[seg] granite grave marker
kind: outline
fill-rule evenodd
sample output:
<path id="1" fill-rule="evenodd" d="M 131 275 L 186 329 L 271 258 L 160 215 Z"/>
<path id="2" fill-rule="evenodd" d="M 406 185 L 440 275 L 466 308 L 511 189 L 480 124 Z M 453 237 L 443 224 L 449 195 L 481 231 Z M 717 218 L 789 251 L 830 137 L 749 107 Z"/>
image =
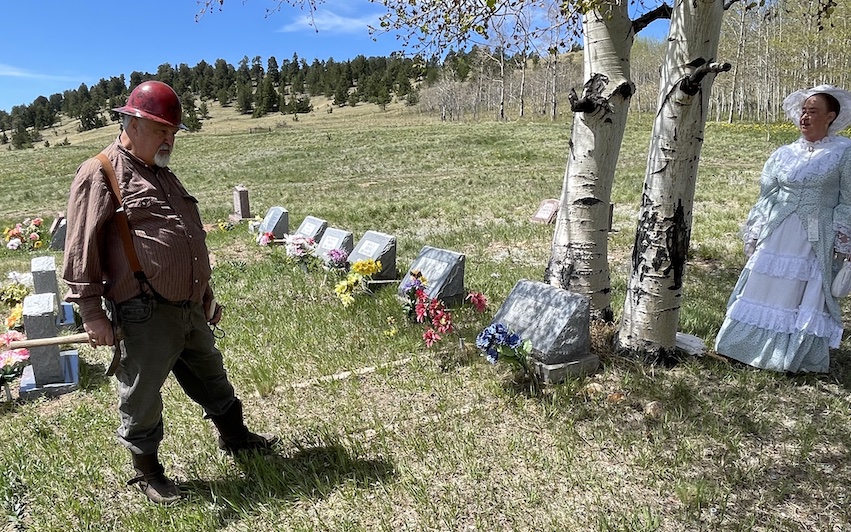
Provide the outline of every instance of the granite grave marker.
<path id="1" fill-rule="evenodd" d="M 311 216 L 307 216 L 299 226 L 295 233 L 296 234 L 306 238 L 312 238 L 315 242 L 319 242 L 321 239 L 328 226 L 327 221 Z"/>
<path id="2" fill-rule="evenodd" d="M 439 300 L 449 307 L 462 303 L 465 296 L 464 280 L 465 268 L 465 255 L 451 251 L 428 246 L 424 246 L 414 261 L 400 284 L 398 292 L 399 296 L 405 296 L 406 282 L 410 277 L 412 271 L 418 270 L 426 280 L 425 292 L 430 298 Z"/>
<path id="3" fill-rule="evenodd" d="M 396 279 L 396 237 L 375 231 L 367 231 L 358 242 L 349 256 L 348 260 L 349 264 L 353 264 L 359 260 L 370 259 L 370 258 L 381 262 L 381 271 L 372 277 L 375 280 L 391 280 Z"/>
<path id="4" fill-rule="evenodd" d="M 346 231 L 338 228 L 328 227 L 324 232 L 316 248 L 316 255 L 324 260 L 327 260 L 329 251 L 333 249 L 339 249 L 345 251 L 347 255 L 350 255 L 354 248 L 354 237 L 352 232 Z"/>
<path id="5" fill-rule="evenodd" d="M 525 340 L 530 340 L 532 345 L 532 368 L 543 382 L 560 383 L 569 375 L 581 375 L 594 372 L 599 364 L 599 358 L 590 352 L 590 303 L 587 297 L 546 284 L 527 280 L 519 280 L 493 318 L 492 323 L 502 323 Z"/>
<path id="6" fill-rule="evenodd" d="M 259 231 L 260 235 L 267 233 L 272 233 L 274 239 L 283 239 L 289 232 L 289 213 L 284 207 L 278 206 L 272 206 L 267 212 L 260 226 Z"/>

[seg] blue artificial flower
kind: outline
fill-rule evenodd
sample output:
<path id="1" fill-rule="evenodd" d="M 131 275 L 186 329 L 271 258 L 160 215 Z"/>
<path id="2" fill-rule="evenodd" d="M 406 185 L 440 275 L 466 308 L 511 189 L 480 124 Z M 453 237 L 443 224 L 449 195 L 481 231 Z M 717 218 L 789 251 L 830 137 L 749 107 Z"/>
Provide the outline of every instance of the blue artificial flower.
<path id="1" fill-rule="evenodd" d="M 499 356 L 499 354 L 498 350 L 494 348 L 487 349 L 487 353 L 486 357 L 488 361 L 492 364 L 496 364 L 498 360 Z"/>

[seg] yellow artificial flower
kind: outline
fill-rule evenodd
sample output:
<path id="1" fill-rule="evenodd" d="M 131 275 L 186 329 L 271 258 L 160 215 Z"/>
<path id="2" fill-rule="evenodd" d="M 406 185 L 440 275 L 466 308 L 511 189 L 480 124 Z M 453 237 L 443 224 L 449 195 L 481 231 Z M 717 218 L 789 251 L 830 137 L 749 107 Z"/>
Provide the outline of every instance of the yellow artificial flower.
<path id="1" fill-rule="evenodd" d="M 357 273 L 364 276 L 371 276 L 381 271 L 381 262 L 370 258 L 371 259 L 364 259 L 356 261 L 352 266 L 352 270 Z"/>
<path id="2" fill-rule="evenodd" d="M 10 330 L 14 328 L 18 324 L 22 317 L 23 309 L 22 304 L 19 304 L 14 307 L 9 315 L 6 320 L 6 327 Z"/>

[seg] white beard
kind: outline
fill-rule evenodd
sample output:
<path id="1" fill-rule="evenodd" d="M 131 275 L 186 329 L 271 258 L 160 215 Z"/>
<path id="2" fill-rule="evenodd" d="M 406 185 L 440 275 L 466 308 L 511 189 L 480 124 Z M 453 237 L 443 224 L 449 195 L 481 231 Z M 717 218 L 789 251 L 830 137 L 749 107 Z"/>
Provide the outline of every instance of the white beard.
<path id="1" fill-rule="evenodd" d="M 154 162 L 156 166 L 163 168 L 168 166 L 170 159 L 171 153 L 164 153 L 158 151 L 154 157 Z"/>

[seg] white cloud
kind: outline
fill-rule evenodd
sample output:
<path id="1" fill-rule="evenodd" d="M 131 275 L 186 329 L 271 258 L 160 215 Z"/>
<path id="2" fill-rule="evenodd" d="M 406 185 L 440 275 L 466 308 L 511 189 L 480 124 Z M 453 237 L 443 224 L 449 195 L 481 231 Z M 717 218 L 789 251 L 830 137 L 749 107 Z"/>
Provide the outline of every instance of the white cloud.
<path id="1" fill-rule="evenodd" d="M 6 77 L 25 78 L 62 81 L 73 81 L 80 78 L 65 76 L 61 76 L 46 74 L 32 72 L 9 65 L 4 64 L 0 64 L 0 77 Z"/>
<path id="2" fill-rule="evenodd" d="M 314 31 L 338 34 L 348 34 L 365 33 L 369 26 L 377 27 L 379 23 L 379 15 L 375 14 L 352 17 L 338 14 L 327 9 L 320 8 L 312 14 L 301 15 L 292 22 L 282 27 L 279 31 L 289 33 L 307 31 L 316 32 Z"/>

